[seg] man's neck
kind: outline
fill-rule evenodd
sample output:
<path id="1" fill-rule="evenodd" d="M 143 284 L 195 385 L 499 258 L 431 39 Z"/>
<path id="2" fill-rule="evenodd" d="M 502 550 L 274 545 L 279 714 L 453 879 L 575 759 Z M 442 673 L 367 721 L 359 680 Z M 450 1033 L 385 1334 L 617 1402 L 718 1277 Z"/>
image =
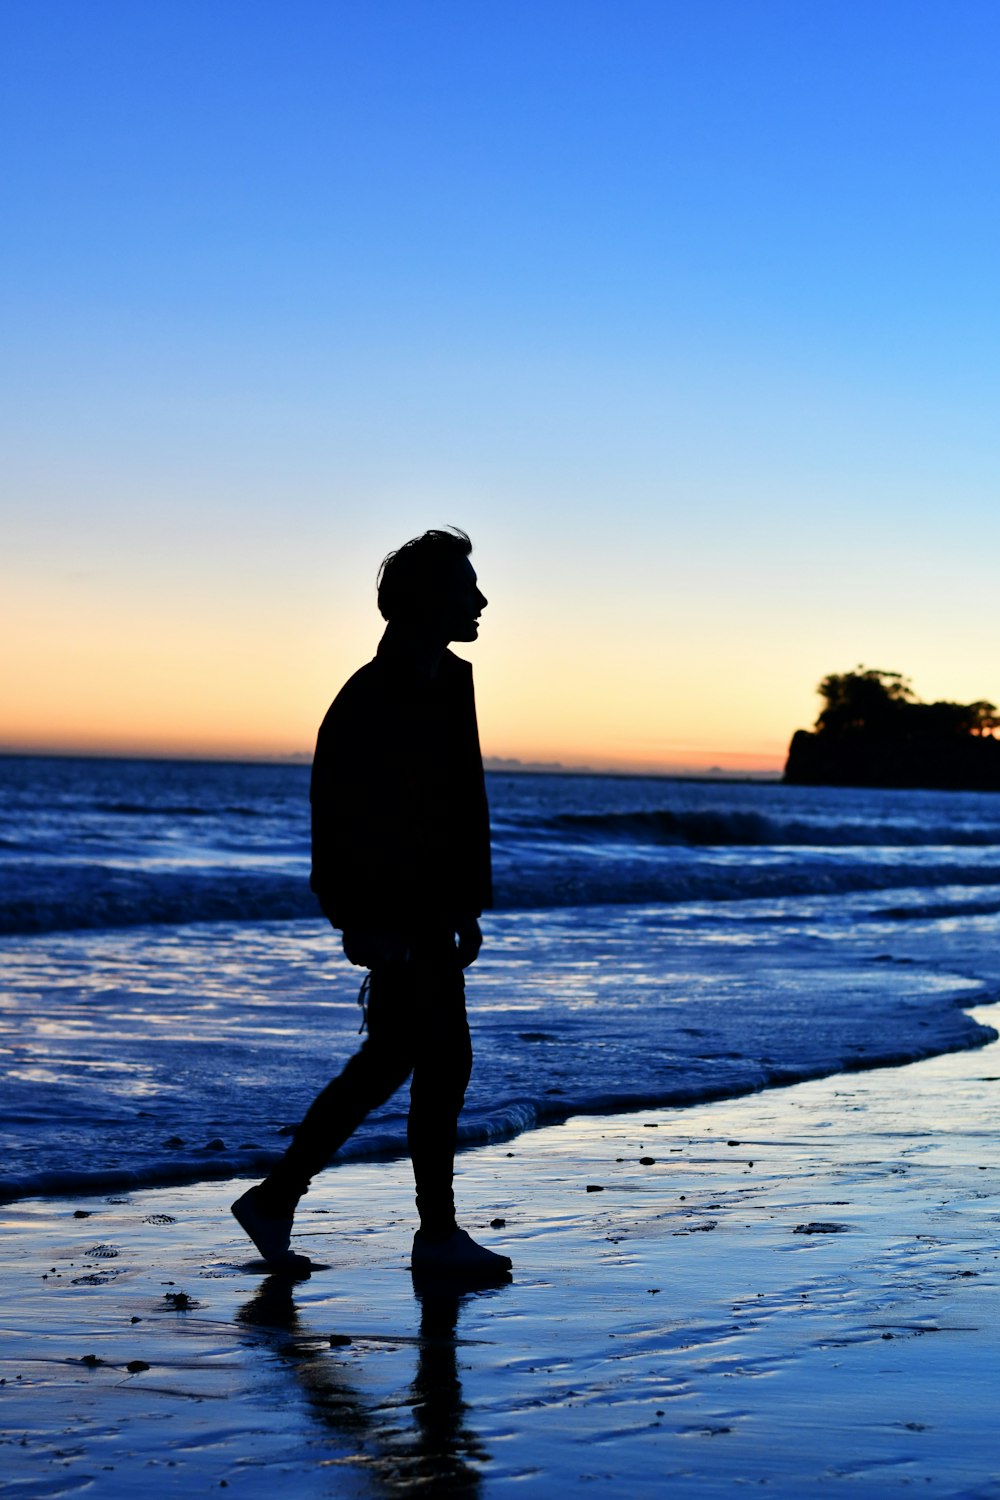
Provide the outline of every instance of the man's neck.
<path id="1" fill-rule="evenodd" d="M 439 636 L 389 622 L 383 636 L 383 643 L 397 660 L 401 660 L 421 675 L 431 678 L 436 677 L 448 645 L 447 640 L 442 641 Z"/>

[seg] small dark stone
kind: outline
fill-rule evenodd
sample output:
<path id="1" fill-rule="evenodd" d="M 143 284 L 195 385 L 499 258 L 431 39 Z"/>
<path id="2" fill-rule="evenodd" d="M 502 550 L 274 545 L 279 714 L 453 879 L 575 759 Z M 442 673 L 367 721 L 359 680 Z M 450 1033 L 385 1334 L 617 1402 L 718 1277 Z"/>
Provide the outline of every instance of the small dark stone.
<path id="1" fill-rule="evenodd" d="M 149 1363 L 139 1359 L 135 1359 L 126 1363 L 126 1370 L 130 1373 L 139 1373 L 148 1370 L 150 1367 Z"/>
<path id="2" fill-rule="evenodd" d="M 738 1146 L 742 1143 L 738 1140 L 732 1139 L 727 1142 L 727 1146 L 734 1147 Z"/>
<path id="3" fill-rule="evenodd" d="M 500 1229 L 506 1227 L 506 1219 L 502 1217 L 496 1217 L 490 1221 L 490 1227 L 494 1229 Z"/>
<path id="4" fill-rule="evenodd" d="M 225 1142 L 220 1138 L 216 1137 L 206 1143 L 203 1149 L 207 1151 L 219 1151 L 225 1149 Z"/>
<path id="5" fill-rule="evenodd" d="M 100 1366 L 105 1363 L 102 1359 L 91 1353 L 81 1357 L 79 1362 L 83 1365 L 92 1368 Z"/>
<path id="6" fill-rule="evenodd" d="M 164 1148 L 171 1148 L 175 1149 L 181 1147 L 185 1144 L 184 1139 L 176 1135 L 173 1135 L 163 1142 Z"/>
<path id="7" fill-rule="evenodd" d="M 602 1185 L 588 1184 L 586 1187 L 586 1192 L 591 1193 L 604 1191 L 604 1187 Z"/>
<path id="8" fill-rule="evenodd" d="M 88 1211 L 79 1209 L 74 1211 L 73 1217 L 80 1219 L 86 1218 L 92 1216 L 92 1211 Z"/>
<path id="9" fill-rule="evenodd" d="M 329 1336 L 329 1345 L 332 1347 L 341 1347 L 350 1345 L 353 1341 L 349 1336 L 335 1333 Z"/>
<path id="10" fill-rule="evenodd" d="M 656 1164 L 656 1159 L 648 1156 L 644 1156 L 639 1159 L 639 1164 L 646 1166 Z"/>

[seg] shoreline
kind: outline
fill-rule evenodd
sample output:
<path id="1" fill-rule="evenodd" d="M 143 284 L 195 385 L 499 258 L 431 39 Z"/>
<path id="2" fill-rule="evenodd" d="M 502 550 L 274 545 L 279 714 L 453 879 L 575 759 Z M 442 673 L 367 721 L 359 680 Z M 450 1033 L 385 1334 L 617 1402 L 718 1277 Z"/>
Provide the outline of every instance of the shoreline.
<path id="1" fill-rule="evenodd" d="M 888 1070 L 904 1070 L 929 1059 L 945 1057 L 961 1052 L 979 1052 L 1000 1040 L 1000 1003 L 993 1007 L 994 1024 L 986 1026 L 987 1035 L 912 1056 L 863 1058 L 850 1065 L 753 1087 L 704 1094 L 683 1100 L 681 1088 L 671 1097 L 634 1097 L 618 1103 L 611 1099 L 585 1107 L 578 1104 L 543 1111 L 527 1122 L 503 1126 L 471 1125 L 464 1134 L 460 1117 L 457 1162 L 468 1152 L 505 1146 L 538 1132 L 595 1119 L 612 1121 L 643 1113 L 673 1112 L 681 1116 L 687 1111 L 783 1091 L 810 1083 Z M 281 1158 L 281 1150 L 260 1153 L 258 1159 L 237 1173 L 224 1161 L 211 1171 L 208 1160 L 190 1172 L 139 1173 L 126 1169 L 84 1172 L 69 1170 L 51 1173 L 51 1185 L 32 1187 L 23 1192 L 5 1193 L 0 1180 L 0 1213 L 28 1201 L 69 1200 L 190 1188 L 207 1188 L 220 1183 L 251 1182 L 267 1174 Z M 323 1171 L 330 1174 L 353 1166 L 409 1162 L 405 1131 L 397 1138 L 379 1137 L 372 1141 L 349 1140 Z M 967 1014 L 987 1007 L 970 1003 L 960 1007 Z M 531 1113 L 538 1108 L 534 1102 L 524 1110 Z"/>
<path id="2" fill-rule="evenodd" d="M 297 1246 L 330 1267 L 297 1284 L 263 1273 L 227 1211 L 240 1180 L 89 1198 L 23 1200 L 5 1209 L 3 1421 L 11 1495 L 56 1495 L 95 1482 L 101 1495 L 124 1495 L 145 1481 L 167 1496 L 220 1485 L 256 1497 L 288 1478 L 296 1495 L 505 1494 L 540 1496 L 587 1487 L 603 1496 L 724 1495 L 749 1482 L 790 1498 L 842 1483 L 872 1498 L 914 1486 L 933 1496 L 1000 1495 L 1000 1450 L 983 1404 L 1000 1374 L 994 1331 L 1000 1311 L 1000 1169 L 994 1155 L 1000 1112 L 1000 1057 L 993 1043 L 899 1067 L 850 1073 L 680 1109 L 575 1118 L 459 1155 L 456 1183 L 465 1226 L 515 1259 L 513 1284 L 462 1298 L 418 1297 L 407 1270 L 413 1196 L 407 1162 L 348 1162 L 317 1179 L 301 1212 Z M 1000 1006 L 974 1010 L 975 1019 L 995 1026 Z"/>

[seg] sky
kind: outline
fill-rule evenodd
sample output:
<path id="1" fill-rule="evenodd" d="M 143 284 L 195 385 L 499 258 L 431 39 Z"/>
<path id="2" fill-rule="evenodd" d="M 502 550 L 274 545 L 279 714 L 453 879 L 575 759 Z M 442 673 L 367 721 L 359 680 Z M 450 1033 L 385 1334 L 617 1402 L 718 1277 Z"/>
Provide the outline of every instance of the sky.
<path id="1" fill-rule="evenodd" d="M 379 640 L 374 578 L 383 554 L 429 526 L 463 526 L 489 606 L 471 647 L 485 754 L 627 770 L 778 770 L 793 731 L 814 721 L 819 678 L 860 664 L 907 673 L 922 698 L 1000 699 L 995 623 L 1000 529 L 1000 89 L 1000 7 L 988 0 L 337 0 L 5 0 L 0 10 L 0 299 L 5 352 L 0 370 L 0 749 L 272 757 L 308 754 L 327 703 Z"/>

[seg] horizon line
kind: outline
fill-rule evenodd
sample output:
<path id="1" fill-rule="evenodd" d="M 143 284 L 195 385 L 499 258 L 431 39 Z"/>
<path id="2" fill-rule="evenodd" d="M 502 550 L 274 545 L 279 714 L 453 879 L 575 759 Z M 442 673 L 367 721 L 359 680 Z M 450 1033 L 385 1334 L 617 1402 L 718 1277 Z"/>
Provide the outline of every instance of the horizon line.
<path id="1" fill-rule="evenodd" d="M 544 774 L 641 777 L 710 780 L 741 780 L 780 779 L 784 767 L 757 763 L 746 767 L 691 763 L 652 765 L 648 763 L 594 765 L 589 763 L 540 760 L 485 754 L 483 758 L 484 770 L 493 774 L 540 775 Z M 112 748 L 36 747 L 0 745 L 0 759 L 33 759 L 183 762 L 195 764 L 225 764 L 311 766 L 313 755 L 312 751 L 278 752 L 171 751 Z"/>

